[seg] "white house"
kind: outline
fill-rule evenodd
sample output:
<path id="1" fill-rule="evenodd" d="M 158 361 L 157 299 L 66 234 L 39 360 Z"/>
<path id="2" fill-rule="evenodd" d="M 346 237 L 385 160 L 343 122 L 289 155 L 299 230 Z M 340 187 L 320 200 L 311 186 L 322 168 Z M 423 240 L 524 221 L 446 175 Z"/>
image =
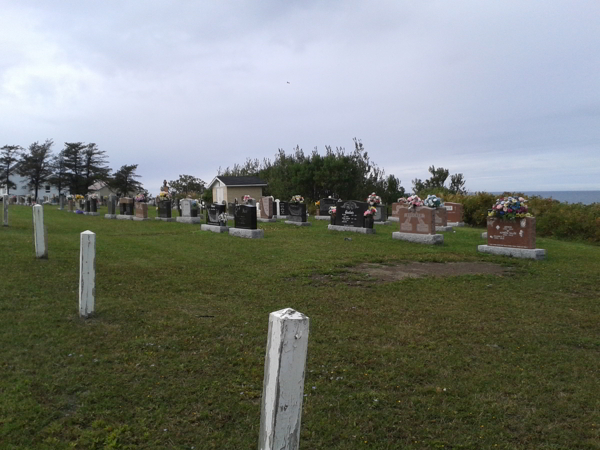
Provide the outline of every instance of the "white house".
<path id="1" fill-rule="evenodd" d="M 34 189 L 30 189 L 26 179 L 15 173 L 8 178 L 18 187 L 10 189 L 10 195 L 23 196 L 35 195 Z M 54 186 L 48 183 L 45 183 L 38 188 L 38 199 L 41 201 L 48 201 L 54 197 L 58 197 L 58 189 Z M 0 196 L 8 193 L 7 186 L 0 188 Z"/>

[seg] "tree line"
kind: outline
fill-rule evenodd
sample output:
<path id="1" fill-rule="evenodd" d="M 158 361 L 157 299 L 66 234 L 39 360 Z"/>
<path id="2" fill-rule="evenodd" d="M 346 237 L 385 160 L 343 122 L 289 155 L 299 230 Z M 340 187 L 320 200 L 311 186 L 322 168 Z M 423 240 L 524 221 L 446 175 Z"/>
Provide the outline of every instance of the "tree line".
<path id="1" fill-rule="evenodd" d="M 221 176 L 257 176 L 269 184 L 263 193 L 282 199 L 290 198 L 294 195 L 299 194 L 313 201 L 328 197 L 347 199 L 362 199 L 374 192 L 382 198 L 383 203 L 390 205 L 400 197 L 406 196 L 406 192 L 399 179 L 393 174 L 388 175 L 371 160 L 361 141 L 354 138 L 354 149 L 349 153 L 342 147 L 325 146 L 325 155 L 321 155 L 316 148 L 308 155 L 298 146 L 289 154 L 280 148 L 273 161 L 265 158 L 262 163 L 257 159 L 247 159 L 244 164 L 236 164 L 218 172 Z M 424 181 L 417 179 L 413 180 L 413 193 L 423 193 L 434 188 L 437 192 L 442 188 L 451 193 L 463 193 L 465 182 L 462 174 L 451 175 L 451 183 L 449 189 L 444 186 L 449 174 L 447 169 L 430 166 L 431 177 Z"/>
<path id="2" fill-rule="evenodd" d="M 125 195 L 130 192 L 135 192 L 143 190 L 142 184 L 136 179 L 141 177 L 136 174 L 137 164 L 129 165 L 124 165 L 114 173 L 108 165 L 108 158 L 105 151 L 100 149 L 95 143 L 71 142 L 66 142 L 63 149 L 55 155 L 52 151 L 54 144 L 53 140 L 47 139 L 44 143 L 34 142 L 26 149 L 18 145 L 6 145 L 0 148 L 0 188 L 6 187 L 9 195 L 11 189 L 18 188 L 10 178 L 16 174 L 26 179 L 29 188 L 34 191 L 36 200 L 38 196 L 38 192 L 43 185 L 50 184 L 56 187 L 60 194 L 64 192 L 84 195 L 88 193 L 90 186 L 100 181 L 104 182 L 119 195 Z"/>

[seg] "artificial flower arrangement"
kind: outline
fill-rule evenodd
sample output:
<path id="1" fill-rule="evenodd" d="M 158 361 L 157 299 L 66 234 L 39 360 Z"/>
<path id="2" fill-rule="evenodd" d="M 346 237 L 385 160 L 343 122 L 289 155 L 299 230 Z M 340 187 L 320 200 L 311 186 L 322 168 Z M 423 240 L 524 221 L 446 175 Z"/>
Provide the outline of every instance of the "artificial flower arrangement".
<path id="1" fill-rule="evenodd" d="M 191 199 L 191 209 L 196 210 L 199 208 L 199 204 L 198 200 Z"/>
<path id="2" fill-rule="evenodd" d="M 228 220 L 228 217 L 226 213 L 220 213 L 218 216 L 218 221 L 221 223 L 226 225 Z"/>
<path id="3" fill-rule="evenodd" d="M 376 207 L 372 206 L 369 206 L 365 212 L 364 211 L 364 216 L 367 217 L 373 216 L 375 215 L 377 211 Z"/>
<path id="4" fill-rule="evenodd" d="M 405 205 L 409 208 L 414 208 L 418 207 L 423 206 L 423 202 L 420 197 L 417 196 L 417 195 L 413 195 L 407 198 L 398 198 L 397 202 Z"/>
<path id="5" fill-rule="evenodd" d="M 336 210 L 337 212 L 336 206 L 330 206 L 329 209 L 329 214 L 333 216 L 337 215 L 336 214 Z"/>
<path id="6" fill-rule="evenodd" d="M 137 195 L 136 196 L 134 200 L 136 201 L 134 202 L 142 203 L 147 201 L 146 196 L 142 193 L 141 193 Z"/>
<path id="7" fill-rule="evenodd" d="M 291 198 L 290 202 L 293 203 L 302 203 L 304 202 L 304 198 L 300 195 L 295 195 Z"/>
<path id="8" fill-rule="evenodd" d="M 76 198 L 73 195 L 69 194 L 70 195 L 66 195 L 66 200 L 69 201 L 73 200 Z"/>
<path id="9" fill-rule="evenodd" d="M 427 207 L 433 208 L 442 207 L 444 206 L 443 200 L 438 197 L 435 195 L 428 195 L 426 199 L 423 201 L 423 205 Z"/>
<path id="10" fill-rule="evenodd" d="M 89 197 L 90 200 L 98 200 L 99 198 L 98 194 L 90 194 Z"/>
<path id="11" fill-rule="evenodd" d="M 374 192 L 368 196 L 366 200 L 370 205 L 377 205 L 381 204 L 381 197 L 377 195 Z"/>
<path id="12" fill-rule="evenodd" d="M 319 207 L 320 205 L 320 201 L 316 201 L 315 204 L 315 206 Z"/>
<path id="13" fill-rule="evenodd" d="M 79 194 L 76 194 L 75 199 L 78 200 L 83 200 L 84 198 L 84 196 Z"/>
<path id="14" fill-rule="evenodd" d="M 243 203 L 248 204 L 248 202 L 255 200 L 254 198 L 249 195 L 244 195 L 242 199 Z"/>
<path id="15" fill-rule="evenodd" d="M 527 200 L 522 197 L 514 198 L 516 197 L 508 197 L 497 199 L 495 204 L 488 213 L 488 217 L 495 217 L 507 220 L 514 220 L 518 218 L 533 217 L 528 211 L 528 207 L 526 204 Z"/>
<path id="16" fill-rule="evenodd" d="M 157 199 L 158 201 L 162 201 L 171 200 L 171 196 L 168 192 L 162 191 L 161 191 L 158 196 Z"/>

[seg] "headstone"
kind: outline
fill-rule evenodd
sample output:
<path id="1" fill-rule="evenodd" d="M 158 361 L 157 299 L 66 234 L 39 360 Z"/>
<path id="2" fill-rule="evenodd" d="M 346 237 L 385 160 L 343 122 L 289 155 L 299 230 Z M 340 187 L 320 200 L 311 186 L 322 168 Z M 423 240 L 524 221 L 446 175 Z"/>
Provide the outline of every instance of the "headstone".
<path id="1" fill-rule="evenodd" d="M 172 217 L 172 212 L 171 201 L 169 200 L 158 201 L 158 218 L 161 219 L 165 220 L 173 218 Z"/>
<path id="2" fill-rule="evenodd" d="M 108 198 L 108 202 L 107 206 L 108 210 L 108 214 L 113 215 L 117 214 L 116 213 L 116 195 L 112 194 L 110 194 Z"/>
<path id="3" fill-rule="evenodd" d="M 201 218 L 198 215 L 198 209 L 193 209 L 193 200 L 189 199 L 183 199 L 179 202 L 181 210 L 181 216 L 177 218 L 177 222 L 186 223 L 191 223 L 193 224 L 201 222 Z"/>
<path id="4" fill-rule="evenodd" d="M 68 201 L 68 211 L 70 212 L 74 212 L 75 204 L 74 200 L 70 199 Z"/>
<path id="5" fill-rule="evenodd" d="M 307 222 L 306 204 L 302 203 L 289 203 L 288 207 L 289 209 L 289 220 L 293 222 Z"/>
<path id="6" fill-rule="evenodd" d="M 436 224 L 436 231 L 451 231 L 453 230 L 451 226 L 448 226 L 447 213 L 447 209 L 443 206 L 441 206 L 436 208 L 435 220 Z"/>
<path id="7" fill-rule="evenodd" d="M 92 211 L 90 211 L 90 205 L 91 201 L 89 198 L 85 200 L 84 207 L 84 213 L 88 213 Z"/>
<path id="8" fill-rule="evenodd" d="M 258 448 L 262 450 L 297 450 L 299 446 L 301 419 L 304 390 L 304 383 L 306 368 L 307 345 L 309 333 L 309 318 L 303 314 L 292 309 L 288 308 L 270 314 L 269 321 L 263 385 L 263 394 L 261 398 L 261 416 Z"/>
<path id="9" fill-rule="evenodd" d="M 44 225 L 44 211 L 42 205 L 34 205 L 33 208 L 33 217 L 34 239 L 35 252 L 36 258 L 41 259 L 48 259 L 48 255 L 47 236 L 46 229 Z"/>
<path id="10" fill-rule="evenodd" d="M 227 206 L 227 211 L 228 215 L 234 217 L 235 215 L 236 203 L 228 203 Z"/>
<path id="11" fill-rule="evenodd" d="M 273 217 L 274 213 L 274 209 L 273 198 L 269 196 L 270 197 L 261 197 L 261 198 L 257 206 L 260 208 L 259 217 L 260 222 L 274 222 L 277 220 Z"/>
<path id="12" fill-rule="evenodd" d="M 445 202 L 444 205 L 447 211 L 448 216 L 447 221 L 448 219 L 448 225 L 460 227 L 460 226 L 464 226 L 463 214 L 464 208 L 463 204 L 459 203 Z"/>
<path id="13" fill-rule="evenodd" d="M 375 205 L 376 211 L 375 215 L 374 216 L 374 221 L 377 222 L 386 222 L 388 217 L 387 214 L 387 206 L 382 204 L 378 204 L 380 205 Z"/>
<path id="14" fill-rule="evenodd" d="M 89 200 L 90 202 L 90 208 L 89 212 L 92 213 L 97 213 L 97 206 L 98 200 L 94 198 L 93 198 Z"/>
<path id="15" fill-rule="evenodd" d="M 318 215 L 321 216 L 325 216 L 328 220 L 329 218 L 329 208 L 332 206 L 336 206 L 337 202 L 337 200 L 332 198 L 323 198 L 325 199 L 320 199 L 319 204 L 319 208 Z"/>
<path id="16" fill-rule="evenodd" d="M 8 221 L 8 213 L 9 199 L 9 195 L 5 194 L 3 196 L 3 226 L 7 227 L 9 226 Z"/>
<path id="17" fill-rule="evenodd" d="M 64 210 L 65 198 L 65 197 L 62 193 L 59 197 L 59 210 Z"/>
<path id="18" fill-rule="evenodd" d="M 507 247 L 523 249 L 535 249 L 536 241 L 536 222 L 535 217 L 528 217 L 526 218 L 511 220 L 505 220 L 494 218 L 487 218 L 487 245 L 497 247 Z"/>
<path id="19" fill-rule="evenodd" d="M 436 209 L 427 207 L 421 207 L 411 208 L 405 206 L 398 208 L 400 227 L 400 231 L 392 233 L 392 238 L 417 243 L 439 245 L 443 244 L 443 235 L 436 233 L 436 227 L 435 223 Z"/>
<path id="20" fill-rule="evenodd" d="M 80 233 L 80 266 L 79 289 L 79 313 L 80 317 L 86 318 L 95 312 L 95 269 L 96 265 L 95 260 L 96 247 L 95 242 L 96 234 L 88 230 Z"/>
<path id="21" fill-rule="evenodd" d="M 257 223 L 256 208 L 255 206 L 243 205 L 239 204 L 236 209 L 234 218 L 235 228 L 255 230 L 257 229 Z"/>
<path id="22" fill-rule="evenodd" d="M 136 202 L 135 205 L 135 215 L 134 220 L 148 220 L 148 207 L 147 203 L 143 202 Z"/>
<path id="23" fill-rule="evenodd" d="M 207 216 L 206 223 L 210 225 L 216 225 L 218 226 L 222 224 L 219 218 L 220 215 L 225 213 L 225 205 L 214 203 L 208 206 L 207 212 Z"/>
<path id="24" fill-rule="evenodd" d="M 369 206 L 370 205 L 366 202 L 350 200 L 348 201 L 338 201 L 336 207 L 335 225 L 339 226 L 350 227 L 364 228 L 365 226 L 364 214 Z"/>
<path id="25" fill-rule="evenodd" d="M 286 217 L 290 215 L 289 208 L 289 202 L 281 201 L 280 200 L 279 205 L 278 216 L 284 216 Z"/>
<path id="26" fill-rule="evenodd" d="M 119 199 L 120 214 L 123 215 L 129 215 L 133 216 L 134 214 L 134 199 L 132 198 L 127 197 L 123 197 Z"/>

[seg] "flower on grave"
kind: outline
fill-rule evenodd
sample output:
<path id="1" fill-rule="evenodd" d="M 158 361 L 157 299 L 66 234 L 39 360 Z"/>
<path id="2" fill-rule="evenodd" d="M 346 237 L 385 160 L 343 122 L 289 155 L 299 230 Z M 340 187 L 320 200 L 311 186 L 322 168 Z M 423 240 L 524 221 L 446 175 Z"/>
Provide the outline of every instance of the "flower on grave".
<path id="1" fill-rule="evenodd" d="M 337 212 L 336 206 L 330 206 L 329 209 L 329 214 L 333 216 L 337 215 L 336 214 L 336 210 Z"/>
<path id="2" fill-rule="evenodd" d="M 528 211 L 527 200 L 522 197 L 514 198 L 516 197 L 509 197 L 505 198 L 499 198 L 489 211 L 488 213 L 488 217 L 494 217 L 506 220 L 514 220 L 532 216 Z"/>
<path id="3" fill-rule="evenodd" d="M 146 196 L 142 193 L 139 194 L 135 196 L 137 197 L 134 198 L 135 202 L 142 203 L 142 202 L 146 202 Z"/>
<path id="4" fill-rule="evenodd" d="M 364 211 L 364 216 L 367 217 L 369 217 L 374 216 L 377 210 L 376 207 L 372 206 L 369 206 L 365 212 Z"/>
<path id="5" fill-rule="evenodd" d="M 83 211 L 82 211 L 78 209 L 74 212 L 76 212 L 76 214 L 83 214 Z"/>
<path id="6" fill-rule="evenodd" d="M 315 204 L 315 206 L 319 207 L 320 205 L 320 201 L 316 201 Z"/>
<path id="7" fill-rule="evenodd" d="M 90 200 L 98 200 L 99 198 L 98 194 L 90 194 L 89 197 Z"/>
<path id="8" fill-rule="evenodd" d="M 413 195 L 407 198 L 399 198 L 397 202 L 403 204 L 409 208 L 414 208 L 418 207 L 423 206 L 423 202 L 420 197 L 419 198 L 417 195 Z"/>
<path id="9" fill-rule="evenodd" d="M 304 198 L 300 195 L 295 195 L 291 198 L 290 202 L 293 203 L 302 203 L 304 202 Z"/>
<path id="10" fill-rule="evenodd" d="M 226 213 L 222 213 L 218 215 L 218 220 L 221 224 L 226 225 L 228 220 L 227 214 Z"/>
<path id="11" fill-rule="evenodd" d="M 83 200 L 84 198 L 84 196 L 79 194 L 76 194 L 75 199 L 78 200 Z"/>
<path id="12" fill-rule="evenodd" d="M 441 207 L 444 205 L 443 200 L 438 197 L 435 195 L 428 195 L 426 199 L 423 201 L 423 205 L 429 207 L 434 208 Z"/>
<path id="13" fill-rule="evenodd" d="M 69 194 L 70 195 L 66 195 L 66 200 L 69 201 L 74 200 L 75 197 L 73 195 Z"/>
<path id="14" fill-rule="evenodd" d="M 250 201 L 254 201 L 255 199 L 249 195 L 245 195 L 242 197 L 242 201 L 244 204 L 248 204 Z"/>
<path id="15" fill-rule="evenodd" d="M 374 192 L 368 196 L 366 200 L 370 205 L 377 205 L 381 204 L 381 197 L 377 195 Z"/>
<path id="16" fill-rule="evenodd" d="M 191 209 L 195 210 L 198 209 L 199 205 L 198 201 L 196 200 L 191 200 Z"/>
<path id="17" fill-rule="evenodd" d="M 171 200 L 171 196 L 169 193 L 165 191 L 161 191 L 157 197 L 157 200 L 160 201 L 164 201 Z"/>

